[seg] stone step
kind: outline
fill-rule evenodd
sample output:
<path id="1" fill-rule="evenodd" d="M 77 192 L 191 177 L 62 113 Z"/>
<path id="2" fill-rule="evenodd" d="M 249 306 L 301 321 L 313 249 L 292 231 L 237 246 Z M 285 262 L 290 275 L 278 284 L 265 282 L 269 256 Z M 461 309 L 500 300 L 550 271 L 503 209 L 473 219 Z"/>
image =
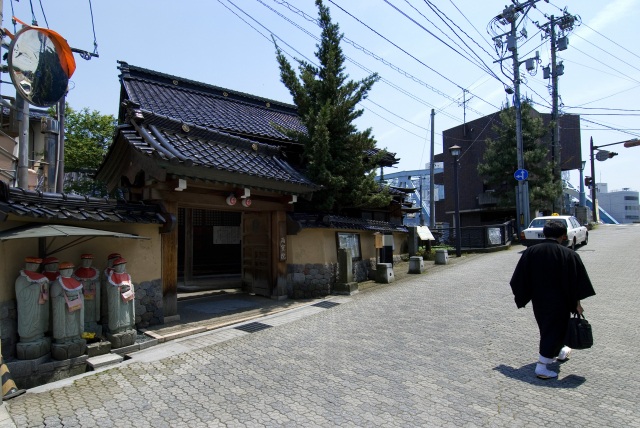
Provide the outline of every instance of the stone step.
<path id="1" fill-rule="evenodd" d="M 123 356 L 113 353 L 108 354 L 100 355 L 93 357 L 87 359 L 87 365 L 93 370 L 106 366 L 118 364 L 122 362 L 124 358 Z"/>

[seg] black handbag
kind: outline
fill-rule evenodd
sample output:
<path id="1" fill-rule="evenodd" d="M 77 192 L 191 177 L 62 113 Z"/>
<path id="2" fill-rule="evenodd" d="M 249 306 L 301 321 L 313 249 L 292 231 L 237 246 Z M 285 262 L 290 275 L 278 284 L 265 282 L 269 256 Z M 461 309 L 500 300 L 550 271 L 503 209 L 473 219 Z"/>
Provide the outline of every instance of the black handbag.
<path id="1" fill-rule="evenodd" d="M 593 338 L 591 326 L 584 316 L 574 313 L 572 317 L 569 320 L 565 341 L 565 345 L 573 349 L 587 349 L 592 347 L 593 343 Z"/>

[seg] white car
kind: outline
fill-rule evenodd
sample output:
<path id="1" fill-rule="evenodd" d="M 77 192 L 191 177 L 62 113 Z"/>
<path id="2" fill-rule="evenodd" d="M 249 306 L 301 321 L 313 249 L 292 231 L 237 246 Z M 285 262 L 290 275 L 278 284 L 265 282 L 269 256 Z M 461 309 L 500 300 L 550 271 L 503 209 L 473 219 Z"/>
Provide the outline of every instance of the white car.
<path id="1" fill-rule="evenodd" d="M 546 223 L 553 220 L 563 222 L 567 228 L 567 238 L 562 244 L 570 247 L 575 250 L 576 245 L 587 245 L 588 241 L 588 231 L 587 227 L 580 224 L 574 216 L 553 215 L 549 216 L 537 217 L 531 221 L 529 227 L 521 232 L 520 236 L 520 240 L 522 244 L 528 247 L 539 243 L 545 239 L 543 232 L 543 228 Z"/>

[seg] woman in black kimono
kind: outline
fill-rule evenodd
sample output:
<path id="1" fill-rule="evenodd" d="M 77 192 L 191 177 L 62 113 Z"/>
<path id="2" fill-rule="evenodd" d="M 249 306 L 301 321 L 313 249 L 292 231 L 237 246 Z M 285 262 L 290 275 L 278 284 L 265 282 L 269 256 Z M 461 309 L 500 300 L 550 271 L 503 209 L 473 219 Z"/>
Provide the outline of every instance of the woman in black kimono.
<path id="1" fill-rule="evenodd" d="M 556 357 L 564 361 L 572 350 L 563 345 L 571 312 L 582 314 L 580 300 L 596 294 L 578 253 L 562 245 L 567 233 L 567 228 L 562 222 L 551 220 L 545 225 L 543 231 L 546 239 L 540 243 L 526 249 L 519 260 L 510 282 L 517 307 L 522 309 L 530 300 L 533 305 L 534 315 L 540 330 L 540 344 L 539 348 L 540 358 L 535 370 L 536 376 L 543 379 L 556 378 L 559 374 L 546 368 L 547 364 L 553 362 Z"/>

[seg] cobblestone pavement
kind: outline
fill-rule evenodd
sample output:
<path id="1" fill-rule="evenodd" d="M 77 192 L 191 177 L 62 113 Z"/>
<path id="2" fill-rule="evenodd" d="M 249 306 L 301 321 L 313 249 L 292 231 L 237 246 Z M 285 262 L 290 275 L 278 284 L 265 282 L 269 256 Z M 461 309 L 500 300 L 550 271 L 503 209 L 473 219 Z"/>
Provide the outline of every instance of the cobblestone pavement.
<path id="1" fill-rule="evenodd" d="M 559 380 L 538 380 L 533 373 L 537 352 L 538 333 L 530 306 L 517 311 L 508 284 L 522 247 L 494 253 L 465 256 L 448 265 L 350 296 L 332 297 L 327 304 L 294 309 L 248 324 L 259 331 L 248 333 L 232 326 L 165 343 L 131 355 L 131 359 L 116 367 L 46 387 L 36 388 L 4 404 L 18 427 L 62 426 L 69 427 L 255 427 L 259 426 L 358 427 L 406 427 L 410 426 L 459 427 L 577 426 L 582 427 L 640 427 L 640 366 L 637 348 L 640 319 L 636 313 L 640 297 L 638 250 L 640 225 L 602 226 L 590 233 L 589 245 L 578 249 L 593 280 L 597 295 L 584 301 L 585 315 L 594 327 L 595 348 L 574 352 L 569 362 L 553 367 L 560 370 Z"/>

